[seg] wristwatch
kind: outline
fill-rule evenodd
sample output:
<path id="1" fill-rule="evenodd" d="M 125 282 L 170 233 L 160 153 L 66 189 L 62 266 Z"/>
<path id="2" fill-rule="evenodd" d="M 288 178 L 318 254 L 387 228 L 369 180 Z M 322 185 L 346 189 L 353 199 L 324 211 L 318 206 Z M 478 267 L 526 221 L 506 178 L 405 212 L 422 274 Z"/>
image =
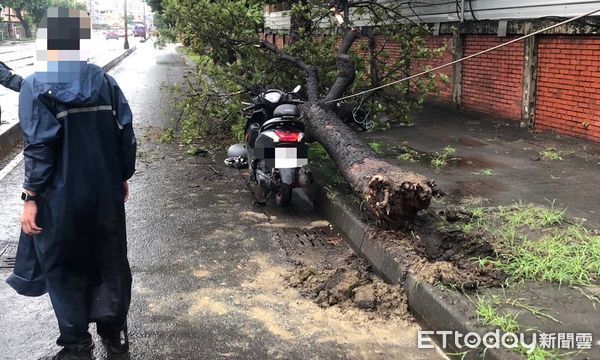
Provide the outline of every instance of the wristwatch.
<path id="1" fill-rule="evenodd" d="M 22 200 L 26 202 L 29 201 L 34 201 L 36 200 L 36 196 L 33 196 L 25 192 L 22 192 L 21 197 Z"/>

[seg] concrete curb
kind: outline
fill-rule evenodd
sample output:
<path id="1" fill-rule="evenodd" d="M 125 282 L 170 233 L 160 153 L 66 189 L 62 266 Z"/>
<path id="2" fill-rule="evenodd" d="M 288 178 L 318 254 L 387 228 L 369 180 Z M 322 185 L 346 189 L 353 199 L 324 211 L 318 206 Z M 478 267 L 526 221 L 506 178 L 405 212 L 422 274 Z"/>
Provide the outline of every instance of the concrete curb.
<path id="1" fill-rule="evenodd" d="M 22 138 L 21 129 L 18 122 L 10 127 L 4 132 L 0 136 L 0 159 L 1 159 L 8 155 L 18 144 L 22 142 Z"/>
<path id="2" fill-rule="evenodd" d="M 22 142 L 22 135 L 19 123 L 15 123 L 4 132 L 0 134 L 0 159 L 6 156 L 13 150 L 15 146 Z M 103 66 L 102 65 L 102 69 L 107 72 L 113 68 L 121 62 L 125 58 L 135 51 L 136 47 L 134 46 L 123 53 Z"/>
<path id="3" fill-rule="evenodd" d="M 119 56 L 103 66 L 102 67 L 105 72 L 107 72 L 113 68 L 117 65 L 124 59 L 136 50 L 136 46 L 133 47 L 127 50 Z"/>
<path id="4" fill-rule="evenodd" d="M 458 331 L 462 334 L 474 332 L 480 335 L 492 330 L 480 326 L 474 312 L 475 307 L 465 296 L 453 291 L 440 290 L 428 284 L 420 282 L 380 244 L 370 240 L 370 226 L 359 219 L 355 213 L 338 198 L 330 198 L 324 190 L 316 183 L 306 188 L 295 190 L 298 197 L 306 205 L 322 213 L 329 221 L 337 226 L 345 235 L 352 250 L 370 263 L 375 273 L 387 282 L 393 284 L 402 284 L 406 292 L 408 299 L 409 308 L 424 330 L 437 331 Z M 456 348 L 453 336 L 448 336 L 448 346 L 445 351 L 459 354 L 471 349 L 462 359 L 474 360 L 478 359 L 491 360 L 502 360 L 523 359 L 517 354 L 504 349 L 480 349 Z M 472 314 L 466 314 L 458 309 L 473 308 Z M 438 345 L 441 338 L 437 337 Z"/>

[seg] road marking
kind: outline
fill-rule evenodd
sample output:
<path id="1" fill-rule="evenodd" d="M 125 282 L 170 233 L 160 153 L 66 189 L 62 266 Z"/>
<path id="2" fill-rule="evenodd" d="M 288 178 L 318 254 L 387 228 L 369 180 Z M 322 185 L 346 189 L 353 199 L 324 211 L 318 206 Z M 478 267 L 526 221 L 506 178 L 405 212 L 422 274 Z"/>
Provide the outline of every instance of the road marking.
<path id="1" fill-rule="evenodd" d="M 4 177 L 5 177 L 15 168 L 20 164 L 20 162 L 24 159 L 23 152 L 22 152 L 16 156 L 12 161 L 1 170 L 0 171 L 0 181 L 2 181 Z"/>

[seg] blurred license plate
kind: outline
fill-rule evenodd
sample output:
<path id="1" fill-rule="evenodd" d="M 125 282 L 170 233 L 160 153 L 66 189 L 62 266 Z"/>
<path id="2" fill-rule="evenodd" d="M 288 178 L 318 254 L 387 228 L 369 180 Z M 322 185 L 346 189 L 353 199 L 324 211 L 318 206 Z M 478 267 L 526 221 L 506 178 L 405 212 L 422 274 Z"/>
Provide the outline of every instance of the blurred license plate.
<path id="1" fill-rule="evenodd" d="M 308 164 L 308 158 L 298 158 L 298 149 L 292 147 L 288 148 L 282 147 L 284 148 L 275 148 L 275 168 L 292 168 L 301 167 Z"/>

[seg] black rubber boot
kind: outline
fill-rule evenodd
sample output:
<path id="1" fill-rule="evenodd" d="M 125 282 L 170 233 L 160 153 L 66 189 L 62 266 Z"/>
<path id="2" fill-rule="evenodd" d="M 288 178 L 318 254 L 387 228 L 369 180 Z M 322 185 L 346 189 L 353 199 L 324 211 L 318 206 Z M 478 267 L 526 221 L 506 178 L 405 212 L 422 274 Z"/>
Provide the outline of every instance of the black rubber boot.
<path id="1" fill-rule="evenodd" d="M 127 326 L 117 333 L 109 335 L 102 334 L 101 337 L 102 342 L 107 352 L 113 354 L 121 354 L 126 353 L 129 349 L 129 341 L 128 339 Z"/>
<path id="2" fill-rule="evenodd" d="M 39 360 L 95 360 L 93 353 L 93 349 L 86 350 L 82 351 L 75 351 L 64 348 L 53 356 L 47 356 L 39 358 Z"/>

